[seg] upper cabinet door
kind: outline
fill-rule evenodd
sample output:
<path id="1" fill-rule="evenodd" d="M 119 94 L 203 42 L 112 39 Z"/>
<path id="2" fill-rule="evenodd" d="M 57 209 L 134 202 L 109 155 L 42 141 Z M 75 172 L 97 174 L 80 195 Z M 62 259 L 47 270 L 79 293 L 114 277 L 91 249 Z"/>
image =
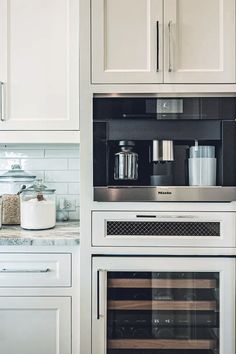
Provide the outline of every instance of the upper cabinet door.
<path id="1" fill-rule="evenodd" d="M 79 23 L 78 0 L 0 0 L 0 88 L 1 92 L 0 107 L 0 130 L 79 130 L 79 101 L 79 94 L 78 90 L 79 82 L 79 36 L 78 29 Z"/>
<path id="2" fill-rule="evenodd" d="M 163 0 L 92 0 L 92 83 L 159 83 L 163 81 L 163 63 L 162 59 L 163 47 Z"/>
<path id="3" fill-rule="evenodd" d="M 165 0 L 165 9 L 164 13 L 165 21 L 165 57 L 164 64 L 165 68 L 164 81 L 168 83 L 235 83 L 235 0 Z"/>

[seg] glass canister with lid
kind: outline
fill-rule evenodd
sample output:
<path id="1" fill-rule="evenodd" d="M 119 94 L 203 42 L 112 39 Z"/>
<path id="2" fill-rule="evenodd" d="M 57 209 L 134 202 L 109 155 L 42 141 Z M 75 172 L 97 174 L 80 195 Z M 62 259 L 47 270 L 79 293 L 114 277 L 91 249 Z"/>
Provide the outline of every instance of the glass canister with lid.
<path id="1" fill-rule="evenodd" d="M 26 189 L 22 191 L 21 196 L 21 226 L 23 229 L 34 230 L 40 230 L 49 229 L 55 227 L 56 221 L 56 202 L 55 189 L 50 189 L 45 186 L 41 180 L 36 180 L 33 185 Z"/>
<path id="2" fill-rule="evenodd" d="M 35 180 L 36 176 L 30 174 L 24 171 L 19 164 L 15 164 L 11 166 L 11 169 L 0 176 L 0 189 L 2 196 L 2 224 L 7 225 L 20 225 L 20 198 L 18 194 L 22 189 L 26 188 L 31 185 L 34 180 Z"/>

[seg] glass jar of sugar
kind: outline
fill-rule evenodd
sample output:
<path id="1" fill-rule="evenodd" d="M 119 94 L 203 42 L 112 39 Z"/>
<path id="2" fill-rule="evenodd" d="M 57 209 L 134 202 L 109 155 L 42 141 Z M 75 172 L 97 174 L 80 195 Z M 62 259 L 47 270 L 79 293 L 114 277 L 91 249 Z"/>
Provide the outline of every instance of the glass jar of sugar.
<path id="1" fill-rule="evenodd" d="M 36 180 L 33 185 L 26 189 L 21 193 L 21 226 L 23 229 L 34 230 L 39 230 L 50 229 L 55 227 L 56 221 L 56 204 L 55 189 L 50 189 L 45 186 L 41 180 Z"/>

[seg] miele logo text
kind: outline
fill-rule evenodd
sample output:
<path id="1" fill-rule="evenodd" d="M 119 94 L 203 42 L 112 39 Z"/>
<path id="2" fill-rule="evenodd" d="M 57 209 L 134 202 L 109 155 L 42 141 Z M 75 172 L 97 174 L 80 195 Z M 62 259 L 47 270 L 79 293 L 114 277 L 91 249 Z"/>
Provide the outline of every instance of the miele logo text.
<path id="1" fill-rule="evenodd" d="M 158 194 L 163 195 L 170 195 L 173 193 L 169 191 L 158 191 Z"/>

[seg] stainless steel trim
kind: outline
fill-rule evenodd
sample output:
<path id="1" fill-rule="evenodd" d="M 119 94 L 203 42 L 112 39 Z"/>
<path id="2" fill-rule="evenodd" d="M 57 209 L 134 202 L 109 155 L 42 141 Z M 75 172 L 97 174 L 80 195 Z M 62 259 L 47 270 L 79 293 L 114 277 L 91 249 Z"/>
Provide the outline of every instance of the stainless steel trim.
<path id="1" fill-rule="evenodd" d="M 47 273 L 51 271 L 49 268 L 43 269 L 12 269 L 2 268 L 1 270 L 0 268 L 0 273 L 21 273 L 19 274 L 24 273 Z"/>
<path id="2" fill-rule="evenodd" d="M 5 102 L 4 87 L 4 82 L 0 82 L 1 92 L 1 102 L 0 115 L 0 119 L 1 121 L 5 121 Z"/>
<path id="3" fill-rule="evenodd" d="M 221 187 L 217 186 L 211 187 L 192 187 L 187 186 L 173 187 L 160 187 L 149 186 L 145 187 L 94 187 L 94 200 L 102 202 L 229 202 L 236 201 L 236 187 Z"/>
<path id="4" fill-rule="evenodd" d="M 118 92 L 115 88 L 113 93 L 101 92 L 97 92 L 93 94 L 94 99 L 95 98 L 108 98 L 106 99 L 113 98 L 172 98 L 199 97 L 219 97 L 219 94 L 215 93 L 185 93 L 156 93 L 152 92 L 146 93 L 132 93 Z M 221 97 L 236 97 L 236 93 L 221 93 Z M 97 91 L 99 91 L 98 88 Z"/>
<path id="5" fill-rule="evenodd" d="M 172 27 L 172 23 L 171 19 L 168 23 L 168 48 L 169 46 L 168 51 L 169 49 L 168 58 L 169 61 L 168 66 L 168 72 L 172 72 L 173 70 L 171 57 L 172 53 L 171 48 L 171 39 L 172 33 L 171 29 Z"/>

